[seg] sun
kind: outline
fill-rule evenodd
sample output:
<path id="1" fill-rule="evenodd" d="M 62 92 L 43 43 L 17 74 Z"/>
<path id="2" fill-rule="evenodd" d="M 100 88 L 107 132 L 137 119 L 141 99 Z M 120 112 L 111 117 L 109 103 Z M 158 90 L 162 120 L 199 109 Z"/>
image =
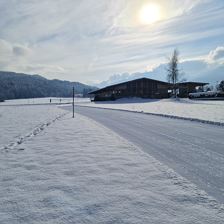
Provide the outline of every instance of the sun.
<path id="1" fill-rule="evenodd" d="M 144 5 L 141 9 L 139 13 L 139 18 L 141 23 L 146 25 L 148 24 L 152 24 L 161 19 L 161 9 L 159 5 L 155 3 L 150 3 L 145 5 Z"/>

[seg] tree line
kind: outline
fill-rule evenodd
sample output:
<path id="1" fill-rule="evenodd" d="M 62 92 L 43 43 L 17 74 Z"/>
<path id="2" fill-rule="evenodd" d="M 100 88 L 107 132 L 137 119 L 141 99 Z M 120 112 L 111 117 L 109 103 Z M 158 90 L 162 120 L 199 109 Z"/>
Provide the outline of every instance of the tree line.
<path id="1" fill-rule="evenodd" d="M 0 71 L 0 100 L 15 99 L 27 98 L 50 97 L 72 97 L 72 87 L 75 86 L 75 94 L 83 94 L 85 97 L 89 92 L 98 89 L 95 87 L 90 86 L 77 82 L 62 81 L 57 79 L 49 80 L 39 75 L 29 75 L 20 73 L 8 72 L 4 72 Z"/>

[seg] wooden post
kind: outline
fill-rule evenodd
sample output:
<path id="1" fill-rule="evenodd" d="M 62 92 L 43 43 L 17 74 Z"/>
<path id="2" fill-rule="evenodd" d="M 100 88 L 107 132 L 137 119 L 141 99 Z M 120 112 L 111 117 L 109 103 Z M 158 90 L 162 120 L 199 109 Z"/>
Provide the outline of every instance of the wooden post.
<path id="1" fill-rule="evenodd" d="M 74 85 L 73 88 L 73 119 L 74 117 L 74 94 L 75 96 L 74 91 Z"/>

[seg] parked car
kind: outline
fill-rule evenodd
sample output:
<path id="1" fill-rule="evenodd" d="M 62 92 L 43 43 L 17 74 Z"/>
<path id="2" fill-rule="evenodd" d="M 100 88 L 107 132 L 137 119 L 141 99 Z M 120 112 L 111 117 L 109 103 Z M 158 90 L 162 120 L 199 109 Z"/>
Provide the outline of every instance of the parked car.
<path id="1" fill-rule="evenodd" d="M 189 99 L 217 99 L 217 100 L 219 99 L 224 100 L 224 92 L 220 91 L 210 91 L 206 92 L 203 92 L 189 93 Z"/>

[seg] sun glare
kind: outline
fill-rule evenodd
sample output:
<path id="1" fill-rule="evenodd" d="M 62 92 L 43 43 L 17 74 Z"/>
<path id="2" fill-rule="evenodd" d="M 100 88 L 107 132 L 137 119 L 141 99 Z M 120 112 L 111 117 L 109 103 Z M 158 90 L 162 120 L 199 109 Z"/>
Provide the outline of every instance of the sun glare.
<path id="1" fill-rule="evenodd" d="M 151 3 L 144 5 L 141 9 L 139 13 L 139 18 L 141 23 L 144 24 L 152 24 L 161 19 L 161 9 L 159 5 L 154 3 Z"/>

